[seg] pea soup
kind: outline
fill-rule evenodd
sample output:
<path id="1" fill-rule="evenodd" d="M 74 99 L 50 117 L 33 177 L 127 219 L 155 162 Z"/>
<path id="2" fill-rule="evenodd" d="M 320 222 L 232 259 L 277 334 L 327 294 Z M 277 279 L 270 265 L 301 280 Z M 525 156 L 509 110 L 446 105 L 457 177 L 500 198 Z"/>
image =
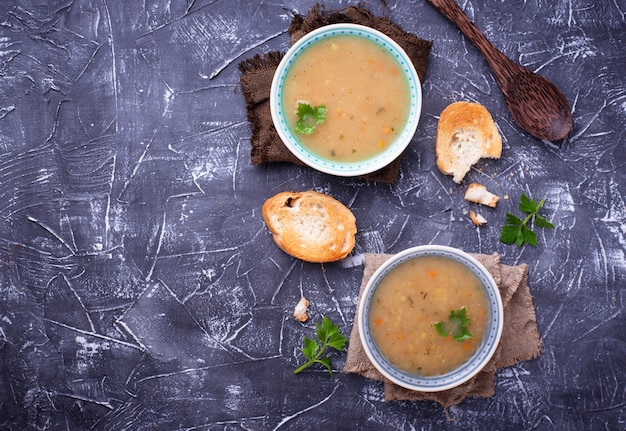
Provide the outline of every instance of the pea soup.
<path id="1" fill-rule="evenodd" d="M 370 311 L 369 322 L 373 338 L 382 355 L 392 364 L 403 371 L 419 376 L 431 376 L 444 374 L 463 364 L 476 352 L 486 333 L 490 306 L 485 291 L 476 275 L 460 263 L 446 257 L 436 256 L 420 256 L 402 263 L 390 271 L 381 282 L 373 296 Z M 436 329 L 436 322 L 448 323 L 451 312 L 464 309 L 469 321 L 466 328 L 473 337 L 461 342 L 455 340 L 451 334 L 443 336 Z"/>
<path id="2" fill-rule="evenodd" d="M 297 111 L 298 103 L 306 103 L 312 107 L 325 106 L 327 110 L 325 121 L 316 127 L 311 135 L 297 134 L 300 143 L 317 156 L 328 160 L 340 162 L 352 162 L 365 160 L 382 152 L 398 137 L 408 120 L 410 104 L 409 86 L 399 64 L 389 52 L 367 39 L 352 35 L 337 35 L 317 42 L 305 50 L 290 68 L 285 80 L 282 98 L 290 128 L 294 129 L 298 120 Z"/>

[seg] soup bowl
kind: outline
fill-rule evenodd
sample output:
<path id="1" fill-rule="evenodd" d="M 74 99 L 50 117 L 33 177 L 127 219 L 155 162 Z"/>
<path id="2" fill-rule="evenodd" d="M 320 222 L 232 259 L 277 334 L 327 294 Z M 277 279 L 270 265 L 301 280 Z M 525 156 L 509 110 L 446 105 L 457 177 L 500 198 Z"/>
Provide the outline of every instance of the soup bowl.
<path id="1" fill-rule="evenodd" d="M 425 245 L 407 249 L 393 256 L 376 270 L 361 294 L 358 310 L 358 327 L 362 344 L 368 357 L 377 370 L 390 381 L 408 389 L 425 392 L 435 392 L 454 388 L 469 380 L 482 370 L 492 357 L 499 343 L 503 327 L 503 306 L 498 288 L 493 278 L 484 266 L 472 256 L 456 248 L 434 245 Z M 372 317 L 376 315 L 374 301 L 380 301 L 375 295 L 385 280 L 389 281 L 390 273 L 399 266 L 422 257 L 439 257 L 465 268 L 478 280 L 479 288 L 485 295 L 483 311 L 468 307 L 467 317 L 471 319 L 481 314 L 481 341 L 475 341 L 471 355 L 452 368 L 440 373 L 424 375 L 392 362 L 381 348 L 384 344 L 377 342 L 374 332 L 374 326 L 380 324 L 379 320 Z M 443 334 L 437 333 L 436 322 L 427 321 L 424 325 L 427 331 L 434 331 L 428 336 L 444 338 Z M 443 295 L 434 289 L 436 282 L 429 280 L 429 284 L 433 289 L 421 287 L 421 294 L 428 292 L 432 295 Z M 416 361 L 423 361 L 428 349 L 423 349 L 404 355 L 414 355 Z M 401 330 L 411 331 L 410 326 L 415 324 L 406 322 Z M 401 309 L 393 309 L 393 314 L 401 314 Z M 458 342 L 451 339 L 445 341 L 453 345 Z M 415 313 L 428 314 L 416 308 Z"/>
<path id="2" fill-rule="evenodd" d="M 289 49 L 281 61 L 273 77 L 270 94 L 270 106 L 272 121 L 280 138 L 291 153 L 306 165 L 324 173 L 339 176 L 357 176 L 372 173 L 383 168 L 400 156 L 409 144 L 416 131 L 421 112 L 422 100 L 421 83 L 413 64 L 404 50 L 393 40 L 381 32 L 366 26 L 351 24 L 331 24 L 312 31 L 301 38 Z M 405 85 L 402 97 L 405 101 L 399 107 L 396 99 L 389 98 L 389 103 L 393 103 L 393 109 L 402 108 L 406 120 L 398 122 L 398 128 L 387 128 L 393 131 L 393 136 L 384 141 L 378 141 L 382 150 L 355 160 L 339 160 L 312 150 L 304 144 L 302 134 L 294 131 L 294 117 L 297 107 L 286 103 L 286 88 L 292 78 L 294 66 L 314 48 L 337 38 L 346 36 L 370 42 L 388 54 L 388 58 L 393 64 L 395 77 L 387 80 L 403 78 Z M 357 60 L 353 69 L 341 74 L 341 76 L 357 76 Z M 332 135 L 337 146 L 346 144 L 339 141 L 344 135 Z M 382 77 L 376 84 L 367 88 L 377 87 L 387 79 Z M 330 125 L 330 117 L 333 107 L 327 105 Z M 318 128 L 322 134 L 322 127 L 331 127 L 323 124 Z M 306 101 L 306 93 L 302 96 Z"/>

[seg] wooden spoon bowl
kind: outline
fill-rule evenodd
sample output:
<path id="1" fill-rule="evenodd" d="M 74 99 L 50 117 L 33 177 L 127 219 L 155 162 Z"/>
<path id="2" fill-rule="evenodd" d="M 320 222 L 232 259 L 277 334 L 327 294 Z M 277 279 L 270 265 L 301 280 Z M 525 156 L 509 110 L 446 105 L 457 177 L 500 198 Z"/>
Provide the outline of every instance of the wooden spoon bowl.
<path id="1" fill-rule="evenodd" d="M 426 0 L 449 20 L 457 26 L 461 31 L 478 49 L 485 58 L 504 97 L 508 108 L 518 125 L 529 134 L 537 138 L 554 142 L 562 140 L 569 134 L 572 128 L 572 115 L 566 98 L 554 84 L 547 79 L 529 70 L 508 58 L 496 48 L 492 44 L 468 18 L 454 0 Z"/>

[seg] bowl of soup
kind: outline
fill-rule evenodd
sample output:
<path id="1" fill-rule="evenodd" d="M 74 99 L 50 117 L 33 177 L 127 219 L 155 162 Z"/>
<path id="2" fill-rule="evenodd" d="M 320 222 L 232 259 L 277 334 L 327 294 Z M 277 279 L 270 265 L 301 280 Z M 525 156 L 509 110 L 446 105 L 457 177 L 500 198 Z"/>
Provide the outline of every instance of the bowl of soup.
<path id="1" fill-rule="evenodd" d="M 435 392 L 453 388 L 466 382 L 482 370 L 492 357 L 499 343 L 503 326 L 503 306 L 497 285 L 485 267 L 472 256 L 458 249 L 445 246 L 427 245 L 410 248 L 395 255 L 378 268 L 360 295 L 358 327 L 363 347 L 372 364 L 389 380 L 405 388 L 425 392 Z"/>
<path id="2" fill-rule="evenodd" d="M 274 74 L 270 94 L 270 106 L 273 123 L 282 142 L 301 162 L 321 172 L 339 176 L 356 176 L 368 174 L 382 169 L 401 155 L 414 136 L 421 112 L 422 97 L 420 80 L 411 60 L 396 42 L 384 34 L 370 27 L 353 24 L 331 24 L 312 31 L 300 39 L 287 51 Z"/>

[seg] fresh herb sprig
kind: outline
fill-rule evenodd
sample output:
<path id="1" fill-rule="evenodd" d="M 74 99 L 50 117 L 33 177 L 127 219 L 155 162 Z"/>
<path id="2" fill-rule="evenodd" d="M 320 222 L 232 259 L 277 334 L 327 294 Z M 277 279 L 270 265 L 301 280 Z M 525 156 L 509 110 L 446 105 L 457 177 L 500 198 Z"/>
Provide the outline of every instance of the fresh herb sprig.
<path id="1" fill-rule="evenodd" d="M 458 342 L 462 342 L 473 338 L 473 336 L 467 327 L 471 320 L 467 315 L 466 308 L 463 307 L 457 311 L 451 310 L 449 317 L 447 322 L 441 321 L 434 323 L 433 325 L 440 336 L 445 337 L 449 334 L 451 334 L 454 340 Z"/>
<path id="2" fill-rule="evenodd" d="M 537 235 L 528 224 L 533 221 L 536 227 L 553 229 L 554 225 L 549 221 L 538 214 L 546 199 L 543 199 L 538 203 L 522 193 L 520 199 L 519 206 L 519 210 L 527 215 L 523 220 L 507 211 L 506 216 L 507 224 L 501 227 L 500 241 L 505 244 L 515 244 L 519 247 L 525 244 L 529 244 L 533 246 L 537 246 Z"/>
<path id="3" fill-rule="evenodd" d="M 323 105 L 313 107 L 309 104 L 300 102 L 296 113 L 299 119 L 295 126 L 294 130 L 298 133 L 309 135 L 315 131 L 316 126 L 322 124 L 326 120 L 327 108 Z"/>
<path id="4" fill-rule="evenodd" d="M 324 316 L 322 320 L 321 324 L 316 324 L 316 328 L 315 333 L 317 340 L 311 339 L 305 336 L 302 351 L 308 361 L 294 371 L 294 375 L 299 373 L 314 363 L 322 364 L 328 371 L 332 378 L 332 370 L 330 358 L 324 354 L 327 348 L 333 348 L 339 351 L 343 349 L 348 339 L 341 334 L 338 326 L 333 324 L 330 318 Z"/>

